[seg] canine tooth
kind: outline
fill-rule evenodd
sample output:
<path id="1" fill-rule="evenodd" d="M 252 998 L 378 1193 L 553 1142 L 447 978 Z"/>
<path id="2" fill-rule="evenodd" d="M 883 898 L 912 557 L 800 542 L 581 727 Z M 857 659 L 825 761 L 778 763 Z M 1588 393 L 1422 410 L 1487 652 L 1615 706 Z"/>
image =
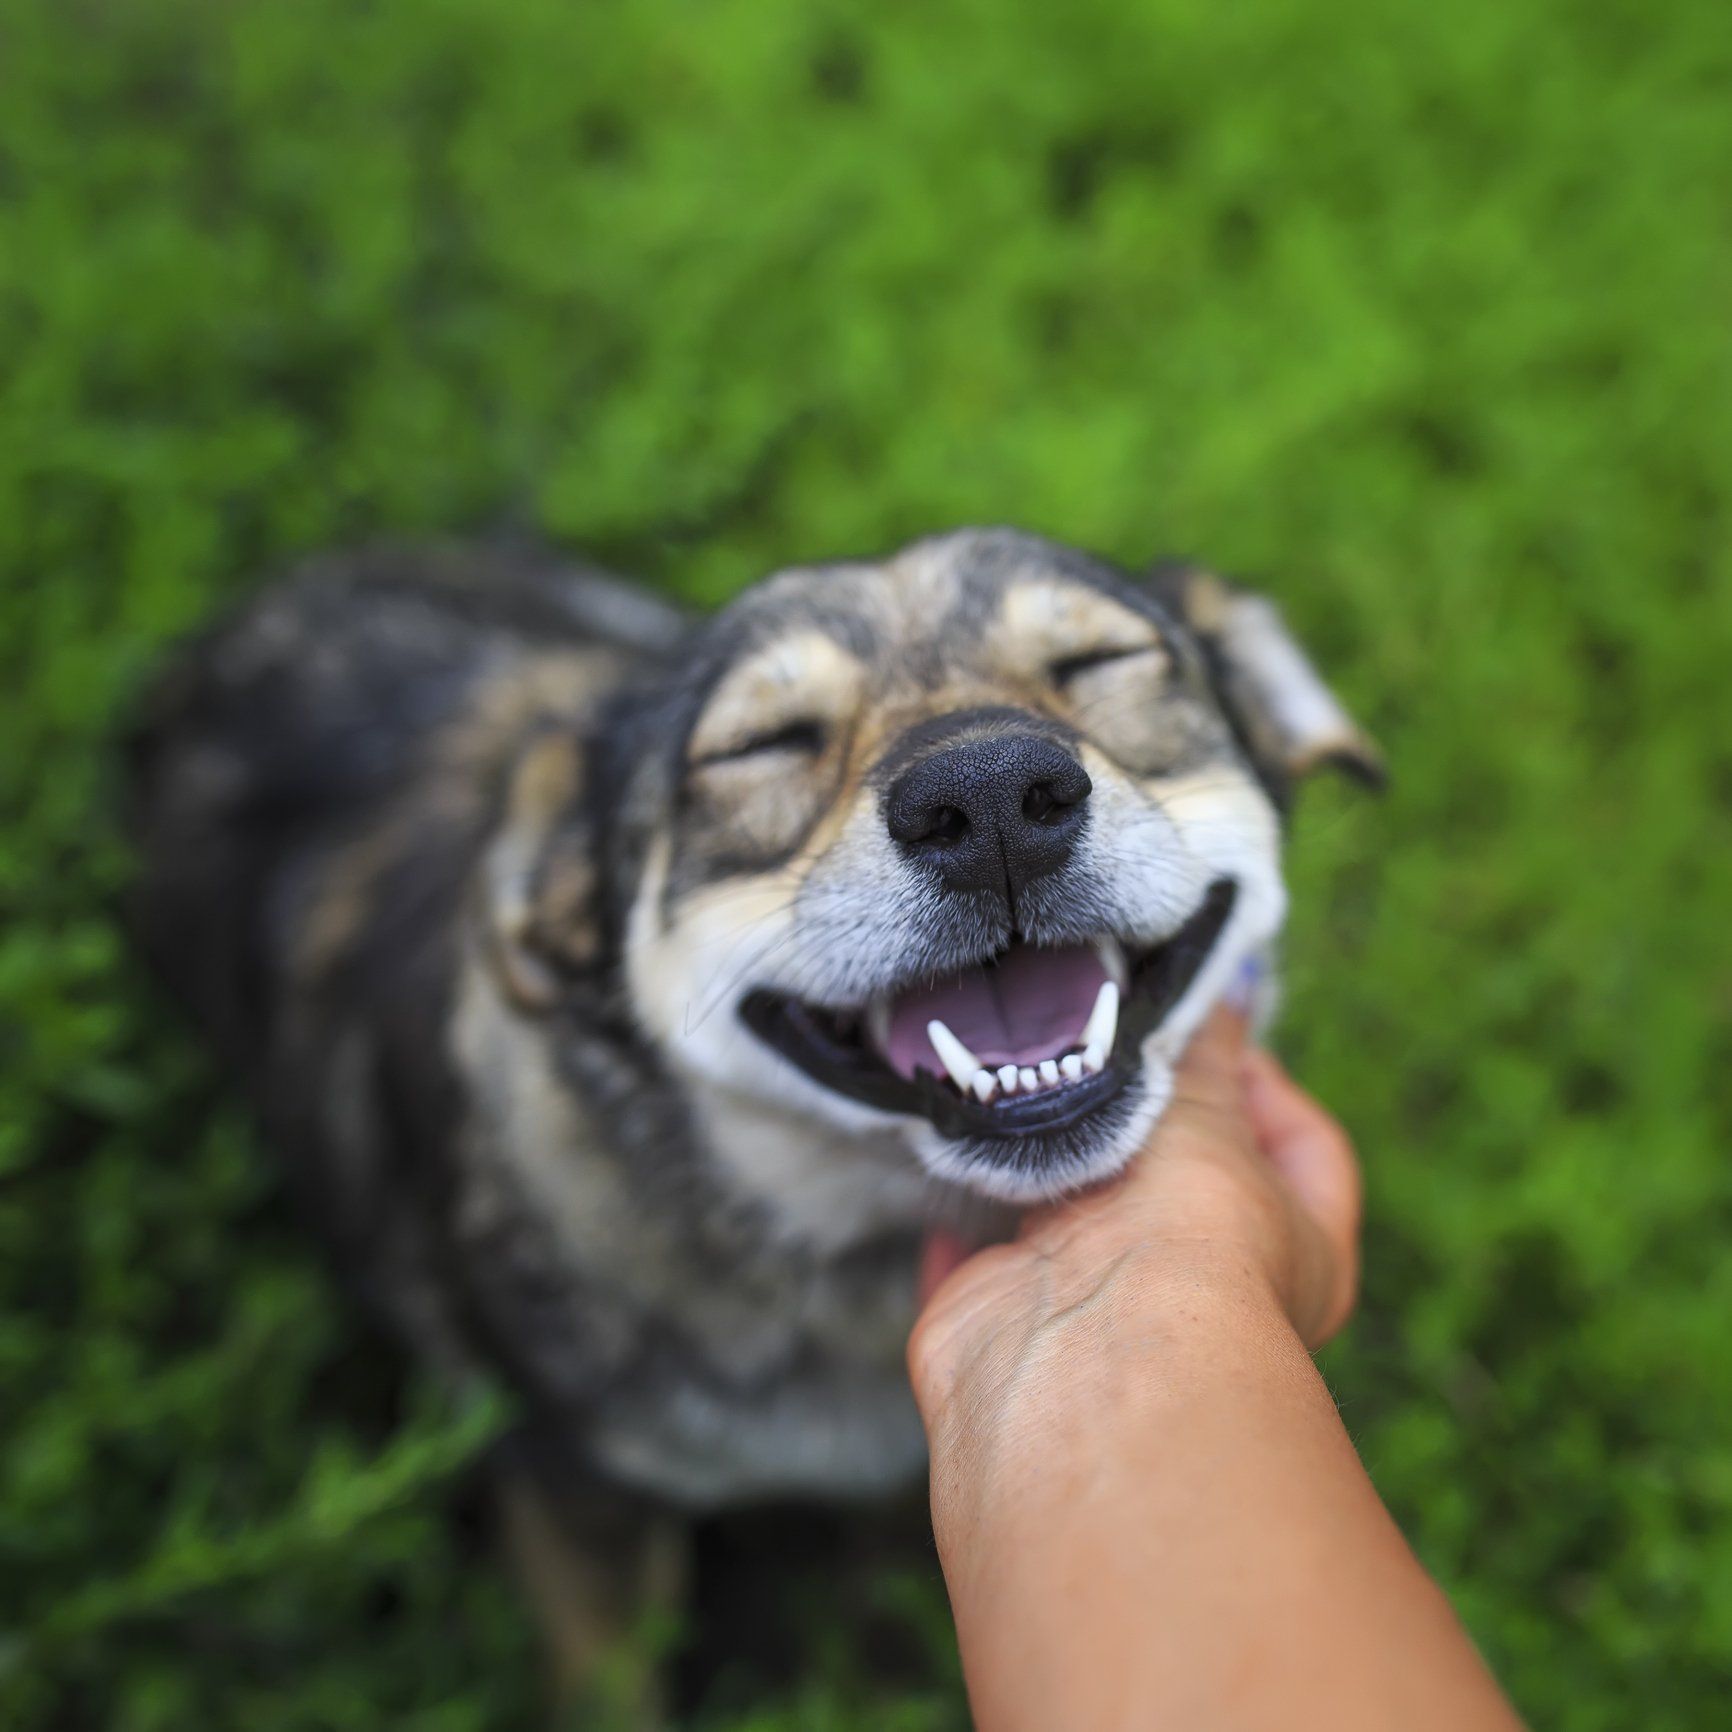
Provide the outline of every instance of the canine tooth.
<path id="1" fill-rule="evenodd" d="M 1128 984 L 1128 968 L 1123 947 L 1115 937 L 1103 936 L 1095 942 L 1096 953 L 1109 977 L 1123 994 Z"/>
<path id="2" fill-rule="evenodd" d="M 1111 1051 L 1116 1036 L 1120 1000 L 1119 987 L 1110 978 L 1102 984 L 1084 1030 L 1081 1043 L 1086 1051 L 1099 1048 L 1103 1056 Z"/>
<path id="3" fill-rule="evenodd" d="M 1074 1082 L 1080 1079 L 1084 1073 L 1083 1057 L 1073 1052 L 1065 1055 L 1059 1062 L 1059 1069 L 1066 1080 Z"/>
<path id="4" fill-rule="evenodd" d="M 997 1073 L 998 1083 L 1003 1092 L 1007 1094 L 1015 1093 L 1018 1086 L 1018 1070 L 1016 1066 L 1008 1064 L 999 1069 Z"/>
<path id="5" fill-rule="evenodd" d="M 1092 1042 L 1085 1050 L 1082 1057 L 1082 1063 L 1085 1070 L 1091 1073 L 1099 1073 L 1104 1067 L 1106 1057 L 1105 1050 Z"/>
<path id="6" fill-rule="evenodd" d="M 1019 1070 L 1018 1075 L 1020 1086 L 1024 1092 L 1033 1092 L 1040 1086 L 1040 1079 L 1035 1069 L 1028 1067 L 1024 1067 Z"/>
<path id="7" fill-rule="evenodd" d="M 981 1068 L 979 1060 L 952 1032 L 942 1020 L 934 1019 L 927 1024 L 928 1038 L 958 1089 L 966 1093 L 972 1087 L 974 1075 Z"/>
<path id="8" fill-rule="evenodd" d="M 989 1102 L 998 1091 L 998 1079 L 992 1071 L 982 1068 L 975 1072 L 970 1085 L 974 1094 L 983 1104 Z"/>
<path id="9" fill-rule="evenodd" d="M 884 996 L 870 1001 L 865 1013 L 865 1019 L 868 1031 L 878 1052 L 887 1051 L 890 1011 L 890 1000 Z"/>
<path id="10" fill-rule="evenodd" d="M 1056 1086 L 1060 1080 L 1060 1073 L 1058 1063 L 1050 1058 L 1041 1062 L 1039 1066 L 1039 1076 L 1044 1085 L 1049 1087 Z"/>

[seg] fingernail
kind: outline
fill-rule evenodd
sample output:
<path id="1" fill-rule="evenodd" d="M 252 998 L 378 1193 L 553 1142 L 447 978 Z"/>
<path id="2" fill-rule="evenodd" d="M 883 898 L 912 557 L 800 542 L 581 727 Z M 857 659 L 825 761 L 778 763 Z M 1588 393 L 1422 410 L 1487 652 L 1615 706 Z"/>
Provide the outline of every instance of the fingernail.
<path id="1" fill-rule="evenodd" d="M 1265 973 L 1265 965 L 1260 957 L 1252 956 L 1244 960 L 1223 994 L 1223 1000 L 1229 1008 L 1241 1015 L 1249 1015 Z"/>

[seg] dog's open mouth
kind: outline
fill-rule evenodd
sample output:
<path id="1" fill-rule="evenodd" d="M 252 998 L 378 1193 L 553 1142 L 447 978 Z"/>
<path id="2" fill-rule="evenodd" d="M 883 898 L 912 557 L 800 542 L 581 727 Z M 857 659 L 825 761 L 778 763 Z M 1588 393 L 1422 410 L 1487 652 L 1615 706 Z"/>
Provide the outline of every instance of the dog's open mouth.
<path id="1" fill-rule="evenodd" d="M 1232 910 L 1237 888 L 1225 878 L 1212 884 L 1195 914 L 1170 937 L 1148 949 L 1132 952 L 1110 936 L 1088 943 L 1044 948 L 1018 941 L 980 964 L 939 979 L 922 979 L 865 1007 L 836 1011 L 763 989 L 747 996 L 740 1016 L 758 1037 L 829 1089 L 887 1111 L 920 1113 L 948 1135 L 1017 1137 L 1053 1131 L 1075 1123 L 1117 1095 L 1136 1072 L 1142 1043 L 1179 1001 L 1213 948 Z"/>

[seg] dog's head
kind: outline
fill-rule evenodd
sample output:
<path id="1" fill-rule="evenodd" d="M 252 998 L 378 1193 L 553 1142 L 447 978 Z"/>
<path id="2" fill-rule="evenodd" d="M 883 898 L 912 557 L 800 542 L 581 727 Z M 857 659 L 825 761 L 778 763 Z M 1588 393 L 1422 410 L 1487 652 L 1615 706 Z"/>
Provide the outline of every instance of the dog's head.
<path id="1" fill-rule="evenodd" d="M 622 942 L 631 1012 L 677 1073 L 854 1132 L 896 1126 L 931 1174 L 1004 1200 L 1041 1198 L 1112 1173 L 1128 1158 L 1170 1096 L 1174 1061 L 1200 1018 L 1281 924 L 1280 813 L 1293 777 L 1325 758 L 1373 778 L 1377 760 L 1263 600 L 1200 573 L 1172 569 L 1140 582 L 1098 561 L 1029 536 L 992 530 L 924 540 L 885 562 L 787 571 L 756 585 L 700 629 L 631 774 L 638 847 Z"/>

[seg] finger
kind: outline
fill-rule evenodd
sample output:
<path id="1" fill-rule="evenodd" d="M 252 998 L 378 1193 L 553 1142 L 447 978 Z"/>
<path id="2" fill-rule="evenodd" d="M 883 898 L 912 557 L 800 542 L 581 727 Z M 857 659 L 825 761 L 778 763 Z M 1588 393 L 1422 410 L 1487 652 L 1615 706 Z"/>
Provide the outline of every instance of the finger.
<path id="1" fill-rule="evenodd" d="M 1348 1135 L 1335 1119 L 1292 1081 L 1277 1060 L 1264 1052 L 1248 1053 L 1244 1067 L 1247 1109 L 1254 1136 L 1309 1221 L 1309 1230 L 1326 1260 L 1325 1303 L 1306 1328 L 1307 1342 L 1314 1348 L 1331 1338 L 1351 1314 L 1357 1295 L 1359 1276 L 1359 1238 L 1362 1202 L 1360 1170 Z"/>
<path id="2" fill-rule="evenodd" d="M 1249 1050 L 1242 1060 L 1247 1109 L 1258 1144 L 1335 1246 L 1344 1256 L 1356 1254 L 1362 1204 L 1361 1174 L 1350 1140 L 1338 1121 L 1293 1082 L 1276 1059 L 1264 1051 Z"/>
<path id="3" fill-rule="evenodd" d="M 969 1256 L 970 1248 L 960 1236 L 948 1229 L 933 1228 L 922 1243 L 917 1282 L 917 1300 L 922 1310 L 940 1286 Z"/>

